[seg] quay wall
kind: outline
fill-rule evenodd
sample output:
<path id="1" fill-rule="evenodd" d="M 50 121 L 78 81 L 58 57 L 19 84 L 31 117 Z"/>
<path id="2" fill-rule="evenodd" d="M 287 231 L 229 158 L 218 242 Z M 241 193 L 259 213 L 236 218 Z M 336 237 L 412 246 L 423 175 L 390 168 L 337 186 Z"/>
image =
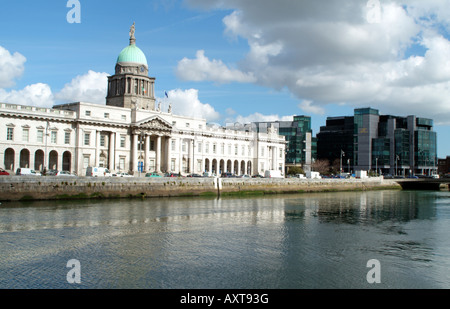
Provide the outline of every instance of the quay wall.
<path id="1" fill-rule="evenodd" d="M 78 199 L 129 198 L 176 197 L 201 196 L 231 196 L 277 194 L 317 192 L 348 191 L 381 190 L 386 189 L 402 189 L 395 181 L 379 178 L 370 178 L 365 180 L 357 179 L 327 179 L 315 180 L 293 179 L 246 179 L 232 178 L 228 179 L 210 178 L 103 178 L 81 177 L 55 177 L 8 176 L 0 178 L 0 201 L 37 200 Z"/>

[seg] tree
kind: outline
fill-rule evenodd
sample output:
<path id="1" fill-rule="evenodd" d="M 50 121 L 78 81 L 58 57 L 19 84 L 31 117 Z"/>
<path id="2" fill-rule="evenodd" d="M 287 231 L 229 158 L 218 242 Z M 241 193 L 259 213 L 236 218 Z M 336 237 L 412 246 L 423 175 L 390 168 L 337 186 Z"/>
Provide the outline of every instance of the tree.
<path id="1" fill-rule="evenodd" d="M 329 161 L 325 159 L 323 160 L 316 160 L 312 165 L 312 170 L 321 174 L 325 174 L 329 173 L 330 167 Z"/>
<path id="2" fill-rule="evenodd" d="M 304 170 L 300 167 L 296 166 L 292 167 L 289 167 L 288 174 L 289 175 L 291 175 L 304 174 Z"/>

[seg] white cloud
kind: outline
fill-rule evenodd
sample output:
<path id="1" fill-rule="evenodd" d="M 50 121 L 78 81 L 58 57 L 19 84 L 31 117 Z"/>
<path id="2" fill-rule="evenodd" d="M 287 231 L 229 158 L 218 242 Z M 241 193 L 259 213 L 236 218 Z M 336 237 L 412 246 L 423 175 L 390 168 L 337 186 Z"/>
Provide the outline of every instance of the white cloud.
<path id="1" fill-rule="evenodd" d="M 277 1 L 259 0 L 256 7 L 253 2 L 244 0 L 186 0 L 190 5 L 206 9 L 230 9 L 234 11 L 223 19 L 226 36 L 233 38 L 243 38 L 248 42 L 249 50 L 246 56 L 238 63 L 237 70 L 245 76 L 251 76 L 256 84 L 275 89 L 287 89 L 299 99 L 299 108 L 306 112 L 317 114 L 325 113 L 327 105 L 346 103 L 355 107 L 368 106 L 382 109 L 387 113 L 400 112 L 434 118 L 437 123 L 450 123 L 450 40 L 441 35 L 443 28 L 450 34 L 450 13 L 447 0 L 400 0 L 380 1 L 380 23 L 369 23 L 367 1 L 353 0 L 345 1 L 333 1 L 283 0 Z M 201 65 L 192 61 L 196 68 L 194 72 L 201 71 L 202 80 L 217 81 L 215 66 Z M 215 60 L 224 72 L 228 68 L 219 60 Z M 420 47 L 423 52 L 416 53 L 415 46 Z"/>
<path id="2" fill-rule="evenodd" d="M 42 107 L 51 107 L 55 104 L 59 103 L 76 102 L 80 101 L 101 104 L 105 104 L 105 100 L 107 89 L 107 80 L 108 74 L 95 72 L 90 70 L 88 73 L 75 77 L 70 83 L 66 84 L 62 90 L 56 93 L 53 93 L 51 88 L 48 84 L 38 83 L 29 85 L 20 90 L 14 90 L 8 91 L 0 88 L 0 101 L 13 104 L 37 106 Z"/>
<path id="3" fill-rule="evenodd" d="M 294 115 L 286 116 L 280 116 L 276 114 L 266 115 L 257 112 L 246 116 L 238 115 L 234 117 L 230 117 L 225 120 L 226 123 L 235 123 L 248 124 L 254 122 L 264 122 L 285 121 L 293 121 L 293 119 Z"/>
<path id="4" fill-rule="evenodd" d="M 179 115 L 198 118 L 202 118 L 208 121 L 214 121 L 219 119 L 220 115 L 211 105 L 203 103 L 199 100 L 198 91 L 197 89 L 190 89 L 186 90 L 176 89 L 168 92 L 169 99 L 165 98 L 160 100 L 166 104 L 164 105 L 172 104 L 172 111 L 175 115 Z"/>
<path id="5" fill-rule="evenodd" d="M 235 69 L 229 69 L 221 60 L 209 60 L 202 49 L 196 52 L 196 59 L 183 58 L 178 64 L 176 73 L 179 78 L 184 80 L 199 81 L 204 81 L 206 80 L 221 83 L 240 82 L 247 83 L 256 81 L 252 74 L 247 74 Z"/>
<path id="6" fill-rule="evenodd" d="M 101 104 L 105 104 L 105 98 L 107 94 L 107 84 L 109 74 L 96 72 L 89 70 L 86 74 L 75 77 L 71 82 L 65 85 L 63 89 L 59 92 L 55 94 L 55 98 L 59 101 L 68 102 L 76 102 L 81 101 L 85 102 Z"/>
<path id="7" fill-rule="evenodd" d="M 23 105 L 28 105 L 42 107 L 52 107 L 54 103 L 53 95 L 50 87 L 46 84 L 39 83 L 37 84 L 30 85 L 21 90 L 13 90 L 8 92 L 0 88 L 0 101 L 7 103 Z"/>
<path id="8" fill-rule="evenodd" d="M 26 62 L 26 58 L 24 56 L 16 52 L 12 56 L 10 52 L 1 46 L 0 47 L 0 88 L 5 88 L 14 86 L 14 79 L 21 77 L 24 71 L 24 63 Z"/>

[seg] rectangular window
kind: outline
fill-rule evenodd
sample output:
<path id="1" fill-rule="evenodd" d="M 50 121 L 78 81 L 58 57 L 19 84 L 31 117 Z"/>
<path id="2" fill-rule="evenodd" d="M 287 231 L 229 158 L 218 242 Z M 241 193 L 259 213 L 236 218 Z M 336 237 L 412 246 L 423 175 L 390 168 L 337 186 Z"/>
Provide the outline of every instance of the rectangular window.
<path id="1" fill-rule="evenodd" d="M 56 144 L 57 142 L 57 133 L 56 131 L 52 131 L 51 134 L 51 143 Z"/>
<path id="2" fill-rule="evenodd" d="M 110 115 L 109 113 L 104 113 L 104 117 L 105 119 L 109 119 Z"/>
<path id="3" fill-rule="evenodd" d="M 85 111 L 85 116 L 86 116 L 90 117 L 91 115 L 91 111 Z"/>
<path id="4" fill-rule="evenodd" d="M 228 155 L 231 155 L 232 149 L 231 151 L 232 147 L 229 143 L 228 148 Z"/>
<path id="5" fill-rule="evenodd" d="M 14 128 L 7 128 L 7 140 L 9 141 L 13 141 L 14 137 Z"/>
<path id="6" fill-rule="evenodd" d="M 44 131 L 42 130 L 38 130 L 37 133 L 37 142 L 39 143 L 43 143 L 44 141 Z"/>
<path id="7" fill-rule="evenodd" d="M 186 152 L 186 146 L 187 146 L 185 141 L 184 143 L 183 141 L 182 146 L 182 152 Z"/>
<path id="8" fill-rule="evenodd" d="M 100 135 L 100 145 L 101 147 L 105 147 L 105 135 Z"/>
<path id="9" fill-rule="evenodd" d="M 175 171 L 176 161 L 176 159 L 172 159 L 171 162 L 171 171 Z"/>
<path id="10" fill-rule="evenodd" d="M 29 140 L 29 130 L 28 128 L 24 128 L 22 133 L 23 133 L 22 137 L 22 141 L 24 142 L 28 142 Z"/>
<path id="11" fill-rule="evenodd" d="M 173 140 L 171 142 L 171 149 L 172 151 L 176 151 L 176 142 L 177 141 Z"/>
<path id="12" fill-rule="evenodd" d="M 225 144 L 222 143 L 221 146 L 221 155 L 224 155 L 225 153 Z"/>
<path id="13" fill-rule="evenodd" d="M 90 146 L 90 135 L 92 134 L 88 133 L 85 133 L 84 138 L 84 145 L 86 146 Z"/>
<path id="14" fill-rule="evenodd" d="M 202 153 L 202 143 L 200 142 L 198 142 L 198 147 L 197 145 L 198 148 L 197 149 L 198 153 Z"/>
<path id="15" fill-rule="evenodd" d="M 121 118 L 123 121 L 126 121 L 127 119 L 126 115 L 122 115 Z"/>
<path id="16" fill-rule="evenodd" d="M 120 138 L 120 146 L 121 148 L 125 148 L 126 146 L 126 137 L 125 135 L 121 135 Z"/>
<path id="17" fill-rule="evenodd" d="M 90 156 L 84 156 L 83 159 L 83 166 L 86 170 L 87 166 L 88 168 L 90 164 Z"/>
<path id="18" fill-rule="evenodd" d="M 242 156 L 245 156 L 245 146 L 242 146 Z"/>
<path id="19" fill-rule="evenodd" d="M 151 172 L 155 171 L 156 164 L 155 166 L 155 160 L 150 160 L 149 171 L 153 171 Z"/>
<path id="20" fill-rule="evenodd" d="M 119 169 L 121 170 L 125 170 L 125 157 L 120 157 L 119 160 Z"/>
<path id="21" fill-rule="evenodd" d="M 65 144 L 70 144 L 71 137 L 71 133 L 69 132 L 65 132 Z"/>
<path id="22" fill-rule="evenodd" d="M 235 156 L 239 155 L 238 154 L 238 147 L 239 146 L 235 145 Z"/>
<path id="23" fill-rule="evenodd" d="M 190 128 L 190 123 L 186 123 L 186 128 Z"/>
<path id="24" fill-rule="evenodd" d="M 213 144 L 213 154 L 216 154 L 217 150 L 217 145 L 215 144 Z"/>
<path id="25" fill-rule="evenodd" d="M 266 147 L 262 146 L 261 149 L 261 157 L 264 157 L 264 148 Z"/>
<path id="26" fill-rule="evenodd" d="M 208 154 L 209 152 L 209 143 L 206 143 L 205 152 L 206 153 Z"/>
<path id="27" fill-rule="evenodd" d="M 284 158 L 283 157 L 283 149 L 280 149 L 280 153 L 279 151 L 280 155 L 280 159 Z"/>

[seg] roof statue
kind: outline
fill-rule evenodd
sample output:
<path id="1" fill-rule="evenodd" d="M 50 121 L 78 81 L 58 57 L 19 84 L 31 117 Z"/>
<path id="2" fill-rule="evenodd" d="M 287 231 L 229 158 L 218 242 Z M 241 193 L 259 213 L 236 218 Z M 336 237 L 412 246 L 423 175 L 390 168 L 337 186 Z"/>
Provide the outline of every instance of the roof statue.
<path id="1" fill-rule="evenodd" d="M 130 29 L 129 36 L 130 34 L 130 45 L 135 44 L 136 40 L 135 35 L 135 22 L 133 22 L 133 24 Z"/>

